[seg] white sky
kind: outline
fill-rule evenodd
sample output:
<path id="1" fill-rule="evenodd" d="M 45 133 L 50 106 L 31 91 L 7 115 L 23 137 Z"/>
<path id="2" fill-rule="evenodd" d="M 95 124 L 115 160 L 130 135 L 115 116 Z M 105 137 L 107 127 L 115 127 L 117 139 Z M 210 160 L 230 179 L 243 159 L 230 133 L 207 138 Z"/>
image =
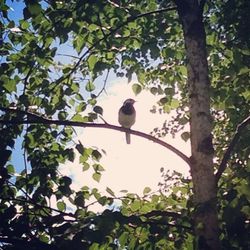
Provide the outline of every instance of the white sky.
<path id="1" fill-rule="evenodd" d="M 158 189 L 157 184 L 162 180 L 160 176 L 160 168 L 171 169 L 181 172 L 187 176 L 189 173 L 189 169 L 186 163 L 173 153 L 167 149 L 146 139 L 131 135 L 131 144 L 127 145 L 125 139 L 125 134 L 121 132 L 112 130 L 96 128 L 84 128 L 80 134 L 79 139 L 84 146 L 92 146 L 105 150 L 107 154 L 102 157 L 101 163 L 106 170 L 102 173 L 102 177 L 99 184 L 91 178 L 94 172 L 90 169 L 82 173 L 82 166 L 76 162 L 61 167 L 60 172 L 68 176 L 71 176 L 73 180 L 72 188 L 78 189 L 83 186 L 95 187 L 104 192 L 107 187 L 111 188 L 118 196 L 120 190 L 128 190 L 129 192 L 141 194 L 146 185 L 154 191 Z M 135 107 L 137 113 L 136 122 L 132 129 L 148 133 L 155 127 L 161 127 L 163 123 L 167 118 L 167 115 L 152 114 L 150 110 L 155 102 L 160 99 L 145 91 L 135 97 L 131 89 L 131 85 L 125 81 L 121 81 L 111 85 L 107 90 L 107 96 L 104 92 L 97 103 L 104 108 L 103 117 L 108 123 L 118 125 L 118 111 L 124 100 L 128 98 L 132 98 L 136 100 Z M 190 147 L 189 142 L 185 143 L 178 134 L 174 140 L 170 135 L 162 139 L 180 150 L 188 156 L 190 155 Z"/>

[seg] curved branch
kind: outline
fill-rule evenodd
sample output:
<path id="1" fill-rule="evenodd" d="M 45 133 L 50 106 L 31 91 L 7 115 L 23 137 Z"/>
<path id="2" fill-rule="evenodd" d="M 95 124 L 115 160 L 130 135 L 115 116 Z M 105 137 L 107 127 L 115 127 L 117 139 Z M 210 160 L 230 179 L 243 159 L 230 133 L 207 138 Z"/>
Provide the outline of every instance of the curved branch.
<path id="1" fill-rule="evenodd" d="M 49 124 L 69 126 L 80 127 L 81 127 L 104 128 L 109 129 L 125 132 L 138 136 L 145 138 L 154 142 L 168 149 L 177 155 L 189 165 L 190 165 L 190 159 L 186 155 L 176 148 L 168 143 L 161 140 L 143 132 L 138 131 L 121 127 L 119 126 L 113 125 L 106 123 L 89 123 L 73 121 L 57 120 L 48 119 L 36 114 L 25 111 L 20 110 L 13 108 L 8 108 L 0 107 L 0 110 L 7 112 L 12 112 L 22 114 L 27 116 L 27 120 L 10 119 L 12 120 L 0 120 L 0 124 Z"/>
<path id="2" fill-rule="evenodd" d="M 216 182 L 218 182 L 222 174 L 225 170 L 227 166 L 227 162 L 229 161 L 231 154 L 239 139 L 242 132 L 249 123 L 250 125 L 250 116 L 249 116 L 241 122 L 237 127 L 233 138 L 230 143 L 226 151 L 219 167 L 215 175 L 216 178 Z"/>

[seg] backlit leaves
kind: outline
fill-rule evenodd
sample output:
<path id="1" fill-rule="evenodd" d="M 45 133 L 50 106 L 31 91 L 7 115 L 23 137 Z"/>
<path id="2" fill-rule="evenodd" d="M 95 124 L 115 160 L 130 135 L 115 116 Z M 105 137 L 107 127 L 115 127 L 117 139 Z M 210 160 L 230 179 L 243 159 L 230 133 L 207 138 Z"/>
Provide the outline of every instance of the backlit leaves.
<path id="1" fill-rule="evenodd" d="M 109 70 L 119 77 L 126 77 L 130 83 L 136 76 L 138 83 L 131 84 L 133 92 L 137 95 L 145 88 L 159 99 L 154 108 L 154 112 L 176 113 L 174 118 L 164 123 L 162 128 L 156 129 L 159 136 L 164 136 L 168 133 L 179 135 L 185 141 L 189 140 L 190 135 L 185 126 L 189 123 L 186 60 L 182 30 L 176 11 L 163 11 L 152 14 L 142 14 L 162 8 L 168 7 L 169 2 L 148 0 L 143 3 L 139 1 L 121 1 L 119 5 L 111 1 L 84 2 L 78 1 L 24 1 L 19 9 L 11 10 L 11 1 L 1 3 L 1 40 L 0 93 L 1 105 L 8 107 L 13 104 L 23 110 L 29 110 L 30 105 L 39 107 L 34 112 L 47 118 L 85 122 L 91 122 L 104 112 L 98 101 L 99 82 L 103 83 L 103 73 Z M 98 149 L 86 147 L 84 139 L 78 143 L 74 135 L 80 133 L 69 127 L 40 125 L 33 125 L 1 127 L 0 139 L 1 143 L 0 152 L 2 166 L 0 171 L 1 201 L 0 214 L 3 239 L 14 236 L 21 241 L 25 240 L 31 244 L 30 238 L 48 244 L 55 244 L 63 249 L 70 249 L 73 243 L 76 249 L 140 249 L 192 249 L 192 234 L 190 218 L 193 207 L 190 181 L 177 174 L 162 174 L 163 181 L 159 184 L 160 192 L 155 192 L 148 187 L 142 190 L 143 197 L 122 190 L 122 196 L 117 195 L 112 189 L 106 188 L 107 197 L 94 187 L 85 187 L 84 179 L 79 190 L 75 190 L 75 180 L 69 171 L 68 162 L 78 171 L 86 171 L 94 181 L 99 182 L 104 168 L 101 164 L 102 154 Z M 207 2 L 204 20 L 207 36 L 207 45 L 211 84 L 211 105 L 213 113 L 214 125 L 213 137 L 216 156 L 215 167 L 217 167 L 239 122 L 248 116 L 250 95 L 249 88 L 249 21 L 249 11 L 245 1 L 215 1 Z M 247 249 L 250 240 L 244 236 L 248 234 L 249 203 L 249 164 L 246 160 L 249 155 L 249 132 L 247 128 L 232 156 L 218 190 L 220 215 L 223 234 L 221 238 L 225 248 Z M 13 154 L 17 141 L 22 145 L 21 160 L 15 161 Z M 96 214 L 91 210 L 96 203 L 109 208 Z M 1 113 L 2 118 L 26 119 Z M 17 12 L 21 20 L 12 20 L 12 11 Z M 175 216 L 163 215 L 168 211 L 176 212 Z M 237 232 L 239 224 L 241 231 Z"/>
<path id="2" fill-rule="evenodd" d="M 91 92 L 95 89 L 95 86 L 92 81 L 89 81 L 86 85 L 85 87 L 86 91 Z"/>
<path id="3" fill-rule="evenodd" d="M 88 62 L 89 70 L 92 71 L 94 69 L 95 65 L 98 60 L 98 58 L 94 55 L 90 55 L 89 59 L 88 57 Z"/>
<path id="4" fill-rule="evenodd" d="M 97 172 L 93 174 L 92 177 L 96 182 L 100 182 L 101 176 L 102 175 L 98 172 Z"/>
<path id="5" fill-rule="evenodd" d="M 132 89 L 135 95 L 138 95 L 142 90 L 142 89 L 141 85 L 137 84 L 133 84 L 132 87 Z"/>
<path id="6" fill-rule="evenodd" d="M 66 207 L 66 204 L 64 202 L 60 201 L 58 202 L 57 203 L 57 208 L 61 211 L 65 211 Z"/>

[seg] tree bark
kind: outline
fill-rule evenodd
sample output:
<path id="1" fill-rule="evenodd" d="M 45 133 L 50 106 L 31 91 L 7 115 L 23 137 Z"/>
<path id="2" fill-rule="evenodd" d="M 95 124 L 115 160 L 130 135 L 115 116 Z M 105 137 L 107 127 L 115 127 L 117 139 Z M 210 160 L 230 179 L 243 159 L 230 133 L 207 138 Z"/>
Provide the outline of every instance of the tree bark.
<path id="1" fill-rule="evenodd" d="M 194 201 L 195 205 L 194 218 L 194 223 L 196 238 L 196 249 L 203 250 L 211 249 L 215 250 L 220 249 L 219 233 L 219 229 L 216 205 L 216 196 L 217 190 L 213 167 L 213 158 L 214 152 L 212 140 L 212 118 L 210 112 L 210 98 L 209 93 L 210 85 L 208 73 L 208 69 L 206 49 L 206 36 L 203 21 L 202 22 L 203 6 L 204 2 L 196 0 L 176 0 L 178 12 L 182 25 L 184 36 L 187 59 L 188 84 L 190 117 L 191 145 L 191 172 L 193 183 Z"/>

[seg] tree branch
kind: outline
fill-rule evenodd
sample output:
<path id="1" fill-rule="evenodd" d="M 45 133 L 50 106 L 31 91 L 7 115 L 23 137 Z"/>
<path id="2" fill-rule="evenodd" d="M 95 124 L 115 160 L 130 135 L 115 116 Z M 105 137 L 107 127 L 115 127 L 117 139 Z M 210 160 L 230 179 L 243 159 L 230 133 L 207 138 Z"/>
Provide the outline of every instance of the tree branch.
<path id="1" fill-rule="evenodd" d="M 231 154 L 239 139 L 242 132 L 250 123 L 250 116 L 249 116 L 241 122 L 237 127 L 233 138 L 230 143 L 226 151 L 219 167 L 215 175 L 216 179 L 216 182 L 218 182 L 222 174 L 225 170 L 227 166 L 227 164 L 230 158 Z"/>
<path id="2" fill-rule="evenodd" d="M 107 209 L 101 214 L 94 217 L 96 218 L 105 216 L 109 218 L 111 219 L 109 220 L 121 222 L 119 223 L 123 225 L 127 224 L 132 227 L 134 226 L 147 225 L 157 225 L 181 228 L 184 228 L 188 230 L 192 230 L 192 227 L 179 224 L 176 224 L 175 221 L 179 216 L 179 214 L 175 213 L 170 213 L 166 211 L 154 211 L 144 214 L 127 216 L 118 211 L 112 211 Z M 168 222 L 164 219 L 162 219 L 165 217 L 169 217 L 169 216 L 173 218 L 174 220 L 172 223 Z M 140 218 L 140 216 L 148 218 L 147 219 L 146 221 L 145 221 Z M 153 218 L 154 216 L 159 217 L 163 217 L 163 218 L 161 219 Z M 91 221 L 93 220 L 93 217 L 90 217 Z M 88 223 L 88 220 L 84 221 Z"/>
<path id="3" fill-rule="evenodd" d="M 190 161 L 189 157 L 188 157 L 179 150 L 171 145 L 161 140 L 143 132 L 138 131 L 121 127 L 119 126 L 113 125 L 106 123 L 89 123 L 73 121 L 58 120 L 54 120 L 42 117 L 43 116 L 39 115 L 25 111 L 19 110 L 14 108 L 10 108 L 0 107 L 0 110 L 7 112 L 11 112 L 19 114 L 22 114 L 27 116 L 27 120 L 10 119 L 12 120 L 0 120 L 0 124 L 19 124 L 17 125 L 24 124 L 50 124 L 67 126 L 82 127 L 103 128 L 115 130 L 123 132 L 126 132 L 134 135 L 139 136 L 152 141 L 168 149 L 177 155 L 189 165 L 190 165 Z"/>
<path id="4" fill-rule="evenodd" d="M 59 248 L 55 245 L 50 243 L 46 243 L 37 239 L 31 239 L 33 240 L 19 238 L 14 236 L 10 237 L 8 237 L 0 235 L 0 242 L 10 244 L 12 245 L 11 249 L 42 249 L 55 250 L 59 250 Z M 0 249 L 4 249 L 2 248 L 0 248 Z"/>

